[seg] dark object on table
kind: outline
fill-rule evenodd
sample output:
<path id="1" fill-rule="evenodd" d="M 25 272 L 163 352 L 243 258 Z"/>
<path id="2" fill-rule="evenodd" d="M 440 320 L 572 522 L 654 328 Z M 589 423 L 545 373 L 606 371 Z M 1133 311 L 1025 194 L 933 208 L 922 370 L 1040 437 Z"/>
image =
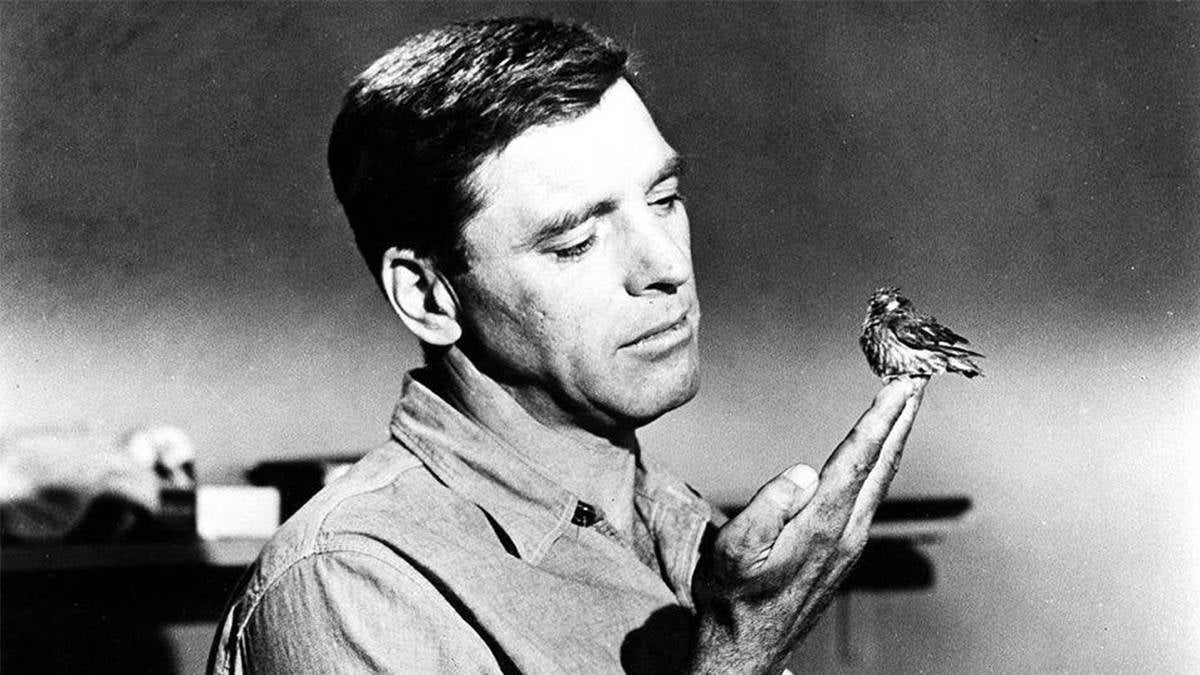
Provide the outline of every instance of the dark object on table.
<path id="1" fill-rule="evenodd" d="M 322 458 L 270 461 L 260 463 L 247 472 L 246 478 L 253 485 L 277 488 L 280 494 L 280 522 L 284 521 L 292 515 L 318 491 L 359 460 L 362 456 L 342 456 Z"/>

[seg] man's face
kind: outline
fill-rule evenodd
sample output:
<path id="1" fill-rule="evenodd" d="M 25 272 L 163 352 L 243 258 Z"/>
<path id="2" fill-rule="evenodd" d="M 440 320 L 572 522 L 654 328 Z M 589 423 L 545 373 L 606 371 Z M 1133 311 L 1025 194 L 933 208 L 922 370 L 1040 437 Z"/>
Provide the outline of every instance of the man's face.
<path id="1" fill-rule="evenodd" d="M 644 424 L 693 398 L 698 388 L 697 332 L 699 311 L 691 262 L 689 224 L 679 193 L 679 161 L 630 85 L 622 79 L 587 113 L 573 120 L 529 129 L 476 169 L 471 181 L 482 197 L 483 208 L 465 225 L 462 237 L 470 270 L 452 279 L 461 301 L 460 321 L 467 337 L 463 346 L 482 369 L 505 386 L 535 417 L 549 424 L 566 423 L 600 431 Z"/>

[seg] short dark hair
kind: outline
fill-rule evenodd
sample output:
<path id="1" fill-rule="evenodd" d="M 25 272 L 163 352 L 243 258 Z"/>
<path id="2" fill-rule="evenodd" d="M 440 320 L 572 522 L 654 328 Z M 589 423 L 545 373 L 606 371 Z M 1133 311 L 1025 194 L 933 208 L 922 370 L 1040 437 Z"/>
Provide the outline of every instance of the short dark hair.
<path id="1" fill-rule="evenodd" d="M 383 256 L 390 247 L 410 248 L 452 273 L 466 264 L 461 249 L 461 227 L 481 208 L 481 200 L 467 180 L 482 160 L 531 127 L 574 118 L 592 109 L 611 86 L 623 78 L 634 84 L 626 49 L 582 26 L 544 18 L 518 17 L 479 20 L 449 25 L 413 36 L 376 61 L 352 82 L 333 128 L 328 149 L 328 163 L 335 190 L 353 230 L 360 251 L 376 279 Z"/>

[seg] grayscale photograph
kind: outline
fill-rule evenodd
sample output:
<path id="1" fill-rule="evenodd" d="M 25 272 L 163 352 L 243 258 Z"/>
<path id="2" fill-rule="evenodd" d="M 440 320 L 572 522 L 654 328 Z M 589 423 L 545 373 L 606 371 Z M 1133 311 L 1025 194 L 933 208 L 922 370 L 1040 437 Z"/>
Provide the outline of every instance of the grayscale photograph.
<path id="1" fill-rule="evenodd" d="M 1200 673 L 1200 2 L 156 2 L 0 2 L 0 669 L 7 674 L 524 673 L 883 675 Z"/>

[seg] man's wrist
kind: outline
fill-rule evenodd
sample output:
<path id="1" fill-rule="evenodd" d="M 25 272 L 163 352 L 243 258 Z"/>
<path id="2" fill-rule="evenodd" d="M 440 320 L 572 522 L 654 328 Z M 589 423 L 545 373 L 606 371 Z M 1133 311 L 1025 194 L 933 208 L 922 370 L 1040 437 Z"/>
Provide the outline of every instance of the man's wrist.
<path id="1" fill-rule="evenodd" d="M 710 673 L 772 673 L 780 671 L 780 665 L 791 651 L 785 635 L 778 630 L 778 626 L 758 625 L 765 622 L 751 620 L 747 617 L 739 618 L 736 611 L 726 603 L 716 602 L 698 610 L 694 646 L 688 672 L 693 674 Z"/>

